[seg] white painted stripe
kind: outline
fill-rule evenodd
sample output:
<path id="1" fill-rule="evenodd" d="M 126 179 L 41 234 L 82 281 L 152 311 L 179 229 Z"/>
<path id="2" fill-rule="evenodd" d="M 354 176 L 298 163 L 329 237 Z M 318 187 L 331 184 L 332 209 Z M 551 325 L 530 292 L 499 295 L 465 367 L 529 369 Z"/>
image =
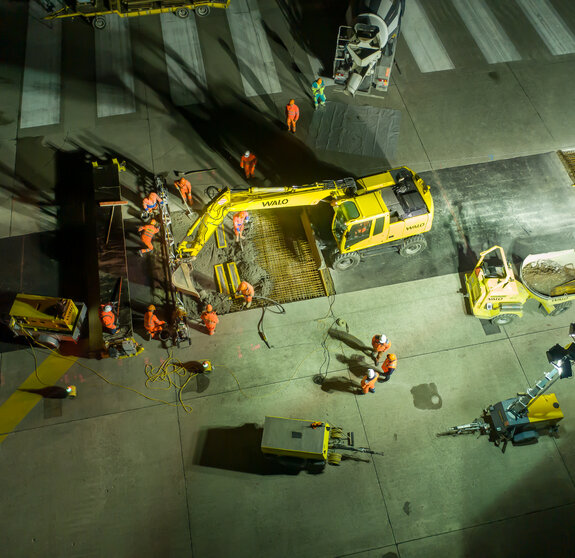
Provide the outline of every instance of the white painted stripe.
<path id="1" fill-rule="evenodd" d="M 517 0 L 519 5 L 539 35 L 553 55 L 562 55 L 575 53 L 575 36 L 558 14 L 554 8 L 548 0 Z"/>
<path id="2" fill-rule="evenodd" d="M 96 54 L 97 100 L 97 118 L 126 114 L 135 112 L 135 90 L 132 66 L 131 46 L 129 26 L 129 19 L 112 15 L 106 16 L 107 26 L 103 29 L 94 31 Z"/>
<path id="3" fill-rule="evenodd" d="M 421 72 L 425 73 L 439 71 L 454 69 L 454 65 L 427 16 L 420 4 L 419 0 L 411 0 L 407 3 L 402 22 L 401 32 Z"/>
<path id="4" fill-rule="evenodd" d="M 453 4 L 484 56 L 488 63 L 493 64 L 520 60 L 521 56 L 493 14 L 485 3 L 485 0 L 452 0 Z"/>
<path id="5" fill-rule="evenodd" d="M 62 34 L 60 21 L 44 22 L 40 19 L 46 15 L 45 10 L 37 2 L 29 2 L 29 11 L 26 44 L 25 66 L 23 79 L 20 120 L 20 128 L 26 128 L 56 124 L 60 123 L 61 63 L 61 42 Z"/>
<path id="6" fill-rule="evenodd" d="M 261 16 L 257 4 L 257 0 L 233 0 L 226 12 L 238 62 L 241 76 L 246 96 L 252 96 L 276 93 L 282 91 L 271 51 L 262 23 Z"/>
<path id="7" fill-rule="evenodd" d="M 175 105 L 182 106 L 203 102 L 205 98 L 204 92 L 207 87 L 207 82 L 195 17 L 191 17 L 184 19 L 176 17 L 171 13 L 160 14 L 165 56 L 168 74 L 171 97 Z"/>

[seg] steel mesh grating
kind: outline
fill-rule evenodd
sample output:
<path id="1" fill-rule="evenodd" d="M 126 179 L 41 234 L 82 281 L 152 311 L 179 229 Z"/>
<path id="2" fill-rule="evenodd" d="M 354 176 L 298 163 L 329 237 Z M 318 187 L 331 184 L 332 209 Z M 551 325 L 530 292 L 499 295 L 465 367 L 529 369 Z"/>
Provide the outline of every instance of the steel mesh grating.
<path id="1" fill-rule="evenodd" d="M 254 221 L 255 232 L 254 239 L 257 255 L 256 259 L 257 263 L 267 270 L 273 281 L 273 289 L 269 297 L 282 303 L 315 298 L 326 295 L 320 273 L 314 260 L 302 226 L 293 227 L 288 238 L 285 232 L 281 227 L 277 216 L 272 213 L 260 213 Z"/>

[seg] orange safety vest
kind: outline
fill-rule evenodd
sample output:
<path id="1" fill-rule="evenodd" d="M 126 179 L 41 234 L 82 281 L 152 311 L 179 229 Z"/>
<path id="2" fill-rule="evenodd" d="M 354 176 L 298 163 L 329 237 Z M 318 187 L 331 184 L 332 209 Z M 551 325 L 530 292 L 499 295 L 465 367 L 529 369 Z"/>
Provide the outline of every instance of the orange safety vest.
<path id="1" fill-rule="evenodd" d="M 397 360 L 393 361 L 390 361 L 387 357 L 382 366 L 382 372 L 385 373 L 389 373 L 395 371 L 397 364 Z"/>
<path id="2" fill-rule="evenodd" d="M 374 350 L 378 352 L 382 352 L 386 351 L 390 348 L 391 344 L 389 343 L 380 343 L 378 340 L 377 336 L 372 337 L 372 346 Z"/>
<path id="3" fill-rule="evenodd" d="M 142 237 L 146 237 L 150 239 L 151 240 L 154 234 L 155 234 L 159 232 L 159 228 L 156 227 L 152 225 L 146 225 L 142 227 L 141 227 L 137 230 L 142 231 Z"/>
<path id="4" fill-rule="evenodd" d="M 175 186 L 183 193 L 191 192 L 191 184 L 188 180 L 183 177 L 178 181 L 174 182 Z"/>
<path id="5" fill-rule="evenodd" d="M 106 328 L 110 329 L 114 329 L 115 325 L 115 316 L 112 311 L 108 312 L 102 311 L 100 316 L 103 324 Z"/>
<path id="6" fill-rule="evenodd" d="M 245 155 L 242 156 L 240 165 L 242 169 L 243 167 L 244 169 L 244 164 L 249 165 L 255 165 L 257 161 L 257 160 L 256 156 L 252 153 L 247 157 L 245 157 Z"/>
<path id="7" fill-rule="evenodd" d="M 160 325 L 161 325 L 161 320 L 158 319 L 152 311 L 148 311 L 145 313 L 144 320 L 144 326 L 147 330 L 156 328 L 154 327 Z"/>
<path id="8" fill-rule="evenodd" d="M 248 283 L 245 285 L 247 285 L 244 289 L 240 289 L 240 293 L 245 297 L 249 297 L 254 295 L 254 290 L 253 286 Z"/>
<path id="9" fill-rule="evenodd" d="M 215 327 L 215 325 L 219 323 L 219 320 L 215 312 L 211 311 L 213 312 L 203 312 L 201 316 L 201 318 L 204 323 L 208 328 L 211 326 Z"/>
<path id="10" fill-rule="evenodd" d="M 287 115 L 289 119 L 296 121 L 299 119 L 299 108 L 296 104 L 292 105 L 288 104 L 286 107 Z"/>
<path id="11" fill-rule="evenodd" d="M 367 375 L 363 377 L 363 378 L 361 382 L 362 387 L 366 387 L 369 389 L 374 389 L 375 386 L 380 374 L 376 372 L 374 378 L 370 380 L 369 380 Z"/>

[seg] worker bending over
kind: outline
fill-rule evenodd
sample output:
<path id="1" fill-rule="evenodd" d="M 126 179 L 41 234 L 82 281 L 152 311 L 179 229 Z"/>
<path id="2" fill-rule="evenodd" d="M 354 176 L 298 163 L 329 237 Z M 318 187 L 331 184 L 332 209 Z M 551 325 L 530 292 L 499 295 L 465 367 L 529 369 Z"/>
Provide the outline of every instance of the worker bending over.
<path id="1" fill-rule="evenodd" d="M 239 285 L 238 289 L 237 289 L 236 293 L 241 294 L 244 298 L 244 302 L 242 306 L 248 308 L 250 308 L 254 294 L 254 287 L 250 284 L 243 280 Z"/>
<path id="2" fill-rule="evenodd" d="M 150 335 L 151 338 L 154 338 L 157 332 L 162 331 L 163 327 L 162 326 L 167 322 L 159 320 L 155 314 L 156 307 L 153 305 L 149 305 L 146 312 L 144 316 L 144 326 Z"/>
<path id="3" fill-rule="evenodd" d="M 382 369 L 383 381 L 388 381 L 395 370 L 397 366 L 397 357 L 394 353 L 389 353 L 386 358 L 382 365 Z"/>
<path id="4" fill-rule="evenodd" d="M 181 196 L 184 202 L 191 206 L 193 202 L 191 192 L 191 184 L 186 178 L 182 177 L 179 180 L 174 182 L 175 187 L 179 190 Z"/>
<path id="5" fill-rule="evenodd" d="M 384 334 L 378 334 L 373 336 L 372 340 L 372 344 L 373 350 L 372 355 L 377 366 L 384 352 L 390 349 L 391 344 L 388 339 Z"/>
<path id="6" fill-rule="evenodd" d="M 379 377 L 379 373 L 376 373 L 371 367 L 361 381 L 361 386 L 362 394 L 367 394 L 368 392 L 375 393 L 375 385 Z"/>
<path id="7" fill-rule="evenodd" d="M 161 230 L 156 226 L 158 222 L 154 219 L 152 219 L 149 224 L 138 227 L 138 231 L 142 233 L 141 236 L 141 241 L 145 244 L 146 248 L 140 250 L 138 255 L 142 256 L 145 253 L 153 251 L 153 246 L 152 242 L 153 236 Z"/>
<path id="8" fill-rule="evenodd" d="M 245 175 L 247 179 L 253 178 L 257 161 L 256 156 L 248 150 L 244 154 L 241 158 L 240 163 L 240 167 L 244 169 Z"/>
<path id="9" fill-rule="evenodd" d="M 295 100 L 291 99 L 286 107 L 287 122 L 288 130 L 295 134 L 296 130 L 296 124 L 299 119 L 300 114 L 299 107 L 295 104 Z"/>
<path id="10" fill-rule="evenodd" d="M 216 326 L 219 322 L 218 316 L 213 309 L 212 305 L 208 304 L 204 312 L 200 316 L 207 330 L 209 335 L 214 335 Z"/>
<path id="11" fill-rule="evenodd" d="M 112 334 L 116 333 L 118 328 L 115 322 L 116 317 L 113 311 L 112 305 L 102 305 L 100 312 L 100 319 L 104 327 Z"/>
<path id="12" fill-rule="evenodd" d="M 317 111 L 318 105 L 325 106 L 326 101 L 326 97 L 324 92 L 325 86 L 322 79 L 318 78 L 312 85 L 311 87 L 314 100 L 314 106 Z"/>
<path id="13" fill-rule="evenodd" d="M 239 242 L 240 238 L 244 239 L 243 233 L 245 226 L 245 222 L 249 220 L 249 216 L 247 211 L 241 211 L 233 214 L 233 224 L 235 239 L 236 242 Z"/>
<path id="14" fill-rule="evenodd" d="M 144 214 L 148 215 L 148 216 L 158 209 L 160 204 L 160 206 L 164 204 L 164 200 L 160 196 L 154 192 L 150 192 L 148 196 L 143 199 L 143 210 Z"/>

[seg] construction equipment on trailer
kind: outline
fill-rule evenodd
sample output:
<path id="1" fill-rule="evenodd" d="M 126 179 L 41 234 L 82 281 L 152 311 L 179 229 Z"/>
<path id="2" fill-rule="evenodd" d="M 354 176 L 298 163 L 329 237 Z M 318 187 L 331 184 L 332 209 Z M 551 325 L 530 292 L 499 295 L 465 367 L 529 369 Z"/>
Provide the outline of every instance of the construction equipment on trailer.
<path id="1" fill-rule="evenodd" d="M 324 181 L 301 186 L 271 187 L 255 187 L 239 191 L 225 188 L 216 196 L 190 228 L 185 239 L 177 247 L 177 267 L 173 274 L 174 286 L 181 291 L 198 297 L 192 278 L 192 262 L 223 221 L 227 214 L 244 210 L 249 211 L 314 206 L 325 200 L 331 207 L 331 234 L 317 240 L 330 264 L 336 269 L 342 271 L 350 269 L 359 264 L 362 255 L 378 253 L 383 249 L 392 249 L 407 257 L 416 255 L 428 246 L 423 234 L 431 229 L 434 213 L 434 206 L 429 186 L 415 173 L 406 167 L 400 167 L 382 173 L 357 179 L 351 178 Z M 312 233 L 312 227 L 306 227 L 306 232 Z M 315 245 L 315 237 L 308 240 Z M 312 234 L 322 234 L 316 230 Z"/>
<path id="2" fill-rule="evenodd" d="M 50 13 L 43 18 L 47 20 L 66 18 L 82 17 L 90 21 L 94 28 L 101 29 L 107 26 L 106 16 L 115 15 L 122 17 L 136 17 L 146 15 L 153 15 L 165 13 L 172 13 L 183 19 L 187 18 L 192 10 L 199 17 L 207 16 L 212 8 L 228 8 L 230 0 L 213 1 L 201 0 L 192 1 L 188 0 L 42 0 L 42 5 Z"/>
<path id="3" fill-rule="evenodd" d="M 471 423 L 452 427 L 445 431 L 437 434 L 437 436 L 453 436 L 472 433 L 485 434 L 498 446 L 503 443 L 502 451 L 505 451 L 507 443 L 511 441 L 513 445 L 526 445 L 536 443 L 541 434 L 555 435 L 558 430 L 558 423 L 564 416 L 555 394 L 546 394 L 550 387 L 559 379 L 572 377 L 572 363 L 575 359 L 575 342 L 563 347 L 558 344 L 550 348 L 547 352 L 548 361 L 553 365 L 553 370 L 544 374 L 534 386 L 527 389 L 526 392 L 515 397 L 498 402 L 484 409 L 482 416 Z M 569 336 L 575 340 L 575 324 L 571 324 Z"/>
<path id="4" fill-rule="evenodd" d="M 466 290 L 472 312 L 477 318 L 490 320 L 497 325 L 506 325 L 517 317 L 522 317 L 525 303 L 530 299 L 536 300 L 549 316 L 557 315 L 567 310 L 575 299 L 575 249 L 530 255 L 523 260 L 520 270 L 521 281 L 516 279 L 512 266 L 507 260 L 503 249 L 499 246 L 494 246 L 480 254 L 480 259 L 472 272 L 465 275 Z"/>
<path id="5" fill-rule="evenodd" d="M 47 346 L 53 349 L 58 349 L 61 341 L 72 341 L 76 343 L 80 337 L 81 329 L 86 317 L 87 307 L 84 303 L 76 303 L 69 299 L 23 294 L 17 294 L 9 314 L 9 327 L 16 336 L 26 336 L 35 340 L 38 344 Z"/>
<path id="6" fill-rule="evenodd" d="M 354 447 L 354 436 L 353 432 L 344 433 L 342 428 L 335 427 L 326 422 L 266 416 L 264 426 L 261 444 L 261 449 L 264 454 L 281 466 L 295 471 L 306 470 L 312 473 L 321 473 L 327 464 L 339 466 L 343 458 L 351 459 L 338 452 L 342 450 L 375 455 L 384 455 L 368 448 L 360 447 Z"/>
<path id="7" fill-rule="evenodd" d="M 384 92 L 388 89 L 392 66 L 394 62 L 402 17 L 405 9 L 405 0 L 355 0 L 349 7 L 346 18 L 349 24 L 339 28 L 333 70 L 334 85 L 342 87 L 345 92 L 354 96 L 356 92 L 370 93 L 374 90 Z"/>

